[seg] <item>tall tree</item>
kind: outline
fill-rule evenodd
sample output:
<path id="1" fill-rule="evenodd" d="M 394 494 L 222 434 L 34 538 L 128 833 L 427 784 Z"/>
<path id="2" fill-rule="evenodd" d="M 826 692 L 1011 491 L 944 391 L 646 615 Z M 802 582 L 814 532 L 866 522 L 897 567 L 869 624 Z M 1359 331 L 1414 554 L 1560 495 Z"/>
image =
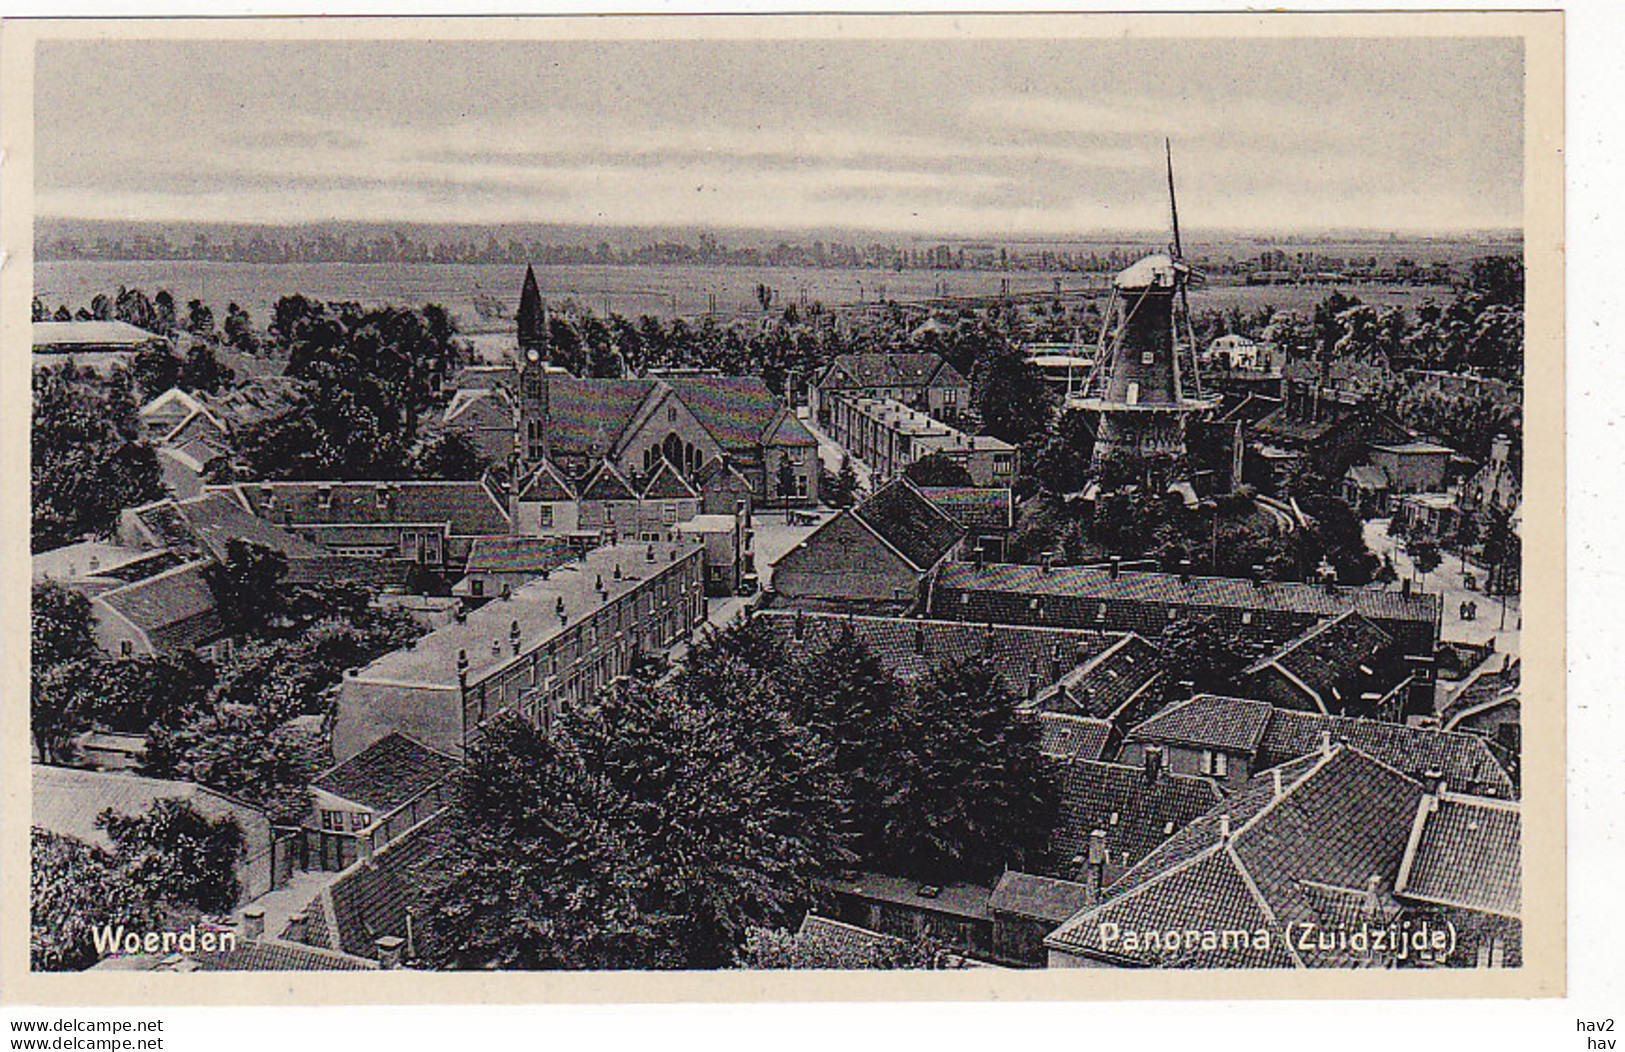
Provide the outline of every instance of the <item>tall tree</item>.
<path id="1" fill-rule="evenodd" d="M 127 929 L 143 933 L 158 929 L 161 913 L 142 888 L 123 872 L 109 853 L 78 840 L 35 827 L 31 835 L 30 896 L 30 966 L 37 971 L 76 971 L 88 968 L 100 959 L 92 933 L 101 927 L 124 925 Z"/>
<path id="2" fill-rule="evenodd" d="M 109 808 L 96 817 L 96 826 L 106 831 L 114 845 L 121 869 L 146 890 L 149 896 L 213 913 L 229 912 L 235 905 L 242 889 L 234 867 L 245 852 L 245 836 L 235 817 L 212 818 L 201 814 L 185 799 L 162 799 L 154 801 L 143 814 L 123 815 Z"/>
<path id="3" fill-rule="evenodd" d="M 909 464 L 904 471 L 904 476 L 919 486 L 964 487 L 972 486 L 974 482 L 968 470 L 961 464 L 943 453 L 936 452 L 927 455 Z"/>

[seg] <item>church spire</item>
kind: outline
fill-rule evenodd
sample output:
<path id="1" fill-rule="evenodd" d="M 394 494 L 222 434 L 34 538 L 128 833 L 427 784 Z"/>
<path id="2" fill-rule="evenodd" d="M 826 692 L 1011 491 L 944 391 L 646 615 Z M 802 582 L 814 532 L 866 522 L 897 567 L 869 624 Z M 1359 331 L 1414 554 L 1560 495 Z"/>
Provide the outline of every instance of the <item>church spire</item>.
<path id="1" fill-rule="evenodd" d="M 547 341 L 547 320 L 537 281 L 532 266 L 527 266 L 517 312 L 518 342 L 521 349 L 543 349 Z"/>

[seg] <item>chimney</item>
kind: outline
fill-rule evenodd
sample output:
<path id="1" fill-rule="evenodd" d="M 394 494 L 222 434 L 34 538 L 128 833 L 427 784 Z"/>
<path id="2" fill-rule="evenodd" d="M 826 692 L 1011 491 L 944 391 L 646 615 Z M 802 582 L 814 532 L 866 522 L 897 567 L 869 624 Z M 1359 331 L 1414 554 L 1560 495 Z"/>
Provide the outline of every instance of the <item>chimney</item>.
<path id="1" fill-rule="evenodd" d="M 1406 598 L 1410 597 L 1412 589 L 1410 579 L 1407 578 L 1401 581 L 1401 595 Z"/>
<path id="2" fill-rule="evenodd" d="M 1112 555 L 1110 559 L 1110 578 L 1115 579 L 1120 576 L 1121 570 L 1122 559 L 1120 555 Z"/>
<path id="3" fill-rule="evenodd" d="M 1282 776 L 1279 767 L 1272 768 L 1273 796 L 1278 799 L 1284 795 L 1284 790 Z"/>
<path id="4" fill-rule="evenodd" d="M 1379 894 L 1379 889 L 1382 883 L 1380 875 L 1375 873 L 1369 876 L 1366 886 L 1365 893 L 1364 909 L 1368 917 L 1374 917 L 1380 910 L 1381 904 Z"/>
<path id="5" fill-rule="evenodd" d="M 501 652 L 501 643 L 499 638 L 493 638 L 491 642 L 491 650 L 493 657 L 499 656 Z"/>
<path id="6" fill-rule="evenodd" d="M 1026 697 L 1030 700 L 1036 698 L 1038 691 L 1039 677 L 1037 671 L 1029 669 L 1027 680 Z"/>
<path id="7" fill-rule="evenodd" d="M 456 669 L 460 686 L 466 688 L 469 668 L 469 662 L 466 649 L 459 649 Z"/>
<path id="8" fill-rule="evenodd" d="M 600 593 L 603 593 L 605 589 L 604 582 L 601 572 L 596 575 L 595 589 Z"/>
<path id="9" fill-rule="evenodd" d="M 263 906 L 248 906 L 241 913 L 241 930 L 242 938 L 247 942 L 255 942 L 264 938 L 265 922 L 265 912 Z"/>
<path id="10" fill-rule="evenodd" d="M 501 600 L 506 601 L 511 599 L 512 593 L 512 586 L 510 582 L 504 582 L 501 593 Z"/>
<path id="11" fill-rule="evenodd" d="M 913 648 L 915 654 L 921 655 L 925 654 L 926 646 L 925 632 L 922 626 L 916 626 L 914 631 Z"/>
<path id="12" fill-rule="evenodd" d="M 623 575 L 620 567 L 617 561 L 614 567 L 613 572 L 613 579 L 618 581 L 623 579 Z"/>
<path id="13" fill-rule="evenodd" d="M 402 964 L 404 941 L 400 936 L 386 935 L 378 938 L 375 942 L 380 968 L 384 970 L 397 970 L 401 968 Z"/>
<path id="14" fill-rule="evenodd" d="M 1191 570 L 1192 564 L 1190 559 L 1186 558 L 1180 560 L 1179 567 L 1179 578 L 1182 583 L 1189 583 L 1191 576 Z"/>
<path id="15" fill-rule="evenodd" d="M 655 562 L 655 553 L 653 545 L 651 544 L 647 547 L 646 554 L 646 561 L 651 562 Z"/>
<path id="16" fill-rule="evenodd" d="M 1088 897 L 1091 904 L 1098 901 L 1101 889 L 1105 885 L 1104 874 L 1108 853 L 1106 844 L 1107 834 L 1104 829 L 1093 829 L 1090 834 L 1085 870 L 1085 881 L 1088 892 Z"/>
<path id="17" fill-rule="evenodd" d="M 1162 773 L 1164 764 L 1164 751 L 1161 745 L 1150 744 L 1145 746 L 1144 750 L 1143 767 L 1145 778 L 1148 785 L 1157 785 Z"/>
<path id="18" fill-rule="evenodd" d="M 1264 567 L 1260 564 L 1253 564 L 1250 569 L 1250 577 L 1252 582 L 1255 587 L 1260 589 L 1263 587 L 1264 575 Z"/>
<path id="19" fill-rule="evenodd" d="M 1444 782 L 1444 773 L 1440 768 L 1430 767 L 1424 771 L 1423 781 L 1426 792 L 1431 795 L 1440 795 Z"/>
<path id="20" fill-rule="evenodd" d="M 797 610 L 793 625 L 793 639 L 800 640 L 804 638 L 805 630 L 805 619 L 802 610 Z"/>
<path id="21" fill-rule="evenodd" d="M 1221 842 L 1228 842 L 1231 837 L 1231 815 L 1227 813 L 1219 815 L 1219 837 Z"/>
<path id="22" fill-rule="evenodd" d="M 1330 729 L 1320 731 L 1320 750 L 1323 757 L 1330 757 L 1332 754 L 1332 737 Z"/>
<path id="23" fill-rule="evenodd" d="M 517 656 L 520 649 L 521 632 L 519 621 L 516 619 L 511 622 L 509 636 L 510 644 L 513 655 Z"/>

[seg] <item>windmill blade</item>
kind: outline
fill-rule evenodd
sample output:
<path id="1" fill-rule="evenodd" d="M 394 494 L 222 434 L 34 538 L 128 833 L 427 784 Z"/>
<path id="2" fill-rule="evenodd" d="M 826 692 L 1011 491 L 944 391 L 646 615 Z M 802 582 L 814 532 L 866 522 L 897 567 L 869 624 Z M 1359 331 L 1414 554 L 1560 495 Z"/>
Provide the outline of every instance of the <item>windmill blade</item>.
<path id="1" fill-rule="evenodd" d="M 1172 224 L 1173 244 L 1173 259 L 1182 260 L 1182 249 L 1177 209 L 1177 204 L 1171 158 L 1171 141 L 1165 137 L 1165 153 Z"/>

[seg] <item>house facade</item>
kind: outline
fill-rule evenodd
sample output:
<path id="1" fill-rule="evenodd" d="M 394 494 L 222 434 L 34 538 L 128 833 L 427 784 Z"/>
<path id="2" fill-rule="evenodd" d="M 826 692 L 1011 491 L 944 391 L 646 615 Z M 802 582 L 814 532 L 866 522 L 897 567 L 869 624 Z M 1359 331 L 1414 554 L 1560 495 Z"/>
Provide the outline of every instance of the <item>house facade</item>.
<path id="1" fill-rule="evenodd" d="M 1019 471 L 1019 454 L 1014 446 L 992 436 L 965 433 L 897 400 L 852 397 L 842 394 L 829 397 L 828 430 L 831 437 L 865 465 L 881 480 L 900 477 L 908 466 L 927 456 L 941 455 L 962 466 L 976 487 L 1008 487 Z"/>
<path id="2" fill-rule="evenodd" d="M 932 417 L 955 419 L 970 407 L 970 385 L 967 379 L 935 353 L 874 353 L 839 355 L 809 387 L 809 410 L 822 427 L 829 426 L 835 398 L 891 399 Z"/>

